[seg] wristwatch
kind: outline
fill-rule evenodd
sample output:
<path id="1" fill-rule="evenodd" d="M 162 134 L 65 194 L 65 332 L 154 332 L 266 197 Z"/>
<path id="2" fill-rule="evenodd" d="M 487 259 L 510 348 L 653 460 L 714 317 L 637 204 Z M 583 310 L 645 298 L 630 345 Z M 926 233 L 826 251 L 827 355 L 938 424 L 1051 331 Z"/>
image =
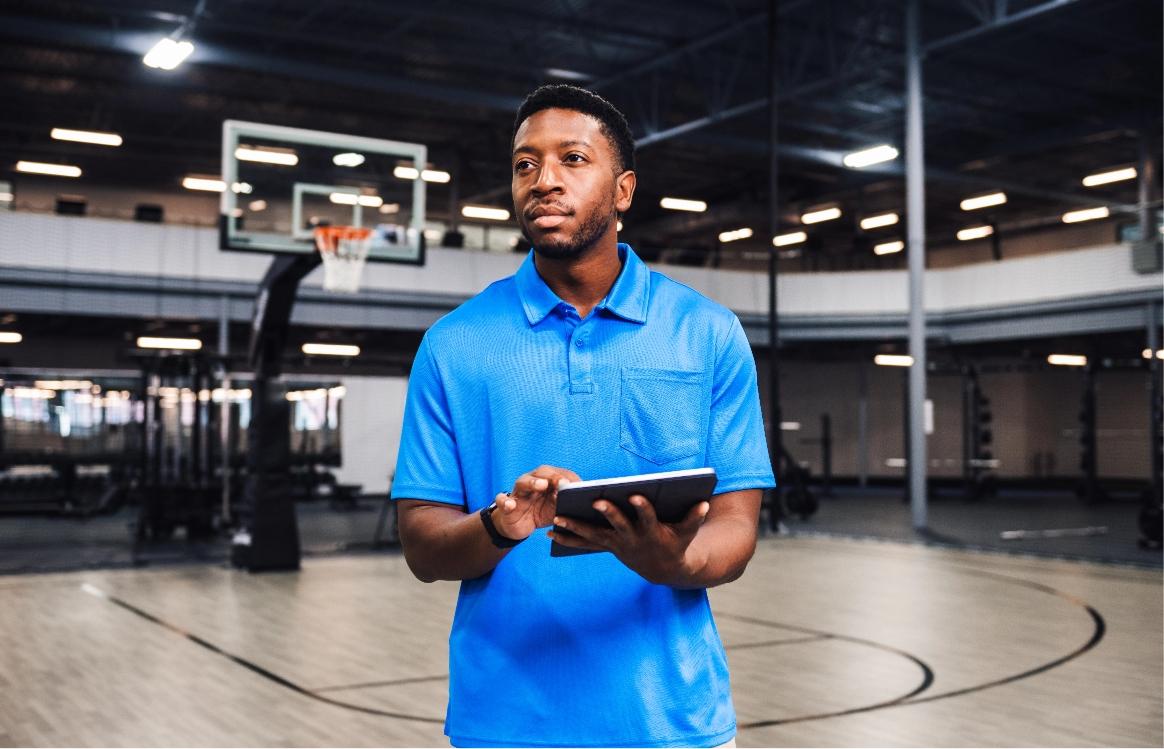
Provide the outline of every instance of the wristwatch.
<path id="1" fill-rule="evenodd" d="M 491 518 L 492 512 L 499 506 L 494 502 L 481 510 L 479 514 L 486 530 L 494 546 L 498 548 L 506 549 L 514 547 L 521 543 L 525 539 L 512 539 L 504 536 L 498 531 Z"/>

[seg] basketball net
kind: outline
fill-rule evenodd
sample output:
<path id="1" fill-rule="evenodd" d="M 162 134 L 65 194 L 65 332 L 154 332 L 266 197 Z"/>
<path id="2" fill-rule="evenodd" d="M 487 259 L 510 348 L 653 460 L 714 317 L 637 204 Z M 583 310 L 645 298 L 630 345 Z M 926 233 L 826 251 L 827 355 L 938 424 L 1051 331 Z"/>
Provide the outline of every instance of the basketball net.
<path id="1" fill-rule="evenodd" d="M 346 293 L 358 293 L 362 274 L 372 241 L 372 230 L 368 228 L 345 226 L 321 226 L 314 229 L 315 244 L 322 257 L 325 275 L 323 288 L 328 291 Z"/>

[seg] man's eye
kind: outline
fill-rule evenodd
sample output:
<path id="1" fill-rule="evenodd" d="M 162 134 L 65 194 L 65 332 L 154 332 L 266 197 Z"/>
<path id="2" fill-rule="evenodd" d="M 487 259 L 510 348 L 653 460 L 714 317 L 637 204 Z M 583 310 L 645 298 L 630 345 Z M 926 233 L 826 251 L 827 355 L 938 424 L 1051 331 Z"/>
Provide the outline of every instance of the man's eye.
<path id="1" fill-rule="evenodd" d="M 573 153 L 567 155 L 564 160 L 568 162 L 578 163 L 586 160 L 581 154 Z"/>
<path id="2" fill-rule="evenodd" d="M 533 166 L 529 160 L 521 160 L 516 162 L 514 166 L 514 171 L 517 172 L 523 171 Z"/>

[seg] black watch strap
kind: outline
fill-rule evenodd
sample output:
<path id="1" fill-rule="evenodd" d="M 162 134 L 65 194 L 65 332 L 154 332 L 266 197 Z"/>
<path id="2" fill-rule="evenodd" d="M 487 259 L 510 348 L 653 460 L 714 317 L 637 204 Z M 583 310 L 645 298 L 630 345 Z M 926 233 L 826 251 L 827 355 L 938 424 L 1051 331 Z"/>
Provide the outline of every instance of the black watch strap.
<path id="1" fill-rule="evenodd" d="M 495 501 L 482 509 L 479 514 L 486 530 L 489 535 L 492 542 L 495 547 L 506 549 L 514 547 L 521 543 L 523 539 L 513 539 L 503 536 L 497 529 L 492 520 L 491 515 L 493 511 L 498 507 Z"/>

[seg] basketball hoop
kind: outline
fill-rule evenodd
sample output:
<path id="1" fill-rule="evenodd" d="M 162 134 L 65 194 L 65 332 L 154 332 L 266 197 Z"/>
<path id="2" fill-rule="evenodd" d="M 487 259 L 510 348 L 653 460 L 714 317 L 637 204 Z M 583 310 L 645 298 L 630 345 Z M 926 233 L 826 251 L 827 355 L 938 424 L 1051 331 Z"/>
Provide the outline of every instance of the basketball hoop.
<path id="1" fill-rule="evenodd" d="M 314 229 L 315 244 L 322 257 L 325 274 L 323 288 L 328 291 L 347 293 L 358 293 L 362 274 L 372 242 L 372 229 L 349 226 L 321 226 Z"/>

